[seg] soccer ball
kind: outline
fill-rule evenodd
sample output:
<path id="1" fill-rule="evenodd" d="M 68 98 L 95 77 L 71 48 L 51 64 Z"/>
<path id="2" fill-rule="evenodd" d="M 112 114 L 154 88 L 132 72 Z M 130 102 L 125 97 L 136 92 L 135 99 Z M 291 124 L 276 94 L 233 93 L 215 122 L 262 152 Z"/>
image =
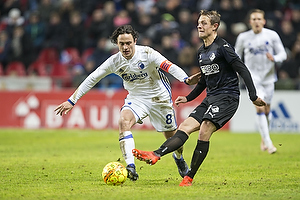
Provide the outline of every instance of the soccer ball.
<path id="1" fill-rule="evenodd" d="M 109 185 L 120 185 L 124 183 L 126 181 L 128 173 L 126 168 L 121 163 L 117 162 L 110 162 L 104 167 L 102 173 L 102 177 L 105 183 Z"/>

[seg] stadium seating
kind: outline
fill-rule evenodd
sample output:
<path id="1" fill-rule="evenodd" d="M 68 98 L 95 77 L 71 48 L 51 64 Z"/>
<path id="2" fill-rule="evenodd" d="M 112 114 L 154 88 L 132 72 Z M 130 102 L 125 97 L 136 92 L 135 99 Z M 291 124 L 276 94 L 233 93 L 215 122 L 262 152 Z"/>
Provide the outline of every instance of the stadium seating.
<path id="1" fill-rule="evenodd" d="M 58 62 L 59 60 L 59 55 L 58 51 L 54 48 L 45 48 L 40 51 L 42 52 L 40 52 L 37 60 L 42 62 L 46 64 L 53 64 Z"/>
<path id="2" fill-rule="evenodd" d="M 62 58 L 61 62 L 62 62 L 69 65 L 73 65 L 81 63 L 81 58 L 79 50 L 76 48 L 71 47 L 64 49 L 64 51 L 62 53 Z M 65 56 L 65 60 L 64 58 Z"/>
<path id="3" fill-rule="evenodd" d="M 11 62 L 6 66 L 5 75 L 13 75 L 22 76 L 26 76 L 26 71 L 25 67 L 23 63 L 18 61 L 14 61 L 12 62 Z"/>
<path id="4" fill-rule="evenodd" d="M 34 62 L 29 66 L 27 71 L 28 73 L 28 75 L 32 75 L 35 74 L 39 76 L 48 76 L 49 74 L 49 70 L 51 69 L 48 69 L 46 64 L 44 62 L 40 61 L 36 61 Z"/>
<path id="5" fill-rule="evenodd" d="M 82 64 L 85 64 L 87 60 L 92 54 L 94 52 L 94 48 L 90 47 L 92 48 L 89 48 L 83 51 L 81 58 L 82 62 Z"/>
<path id="6" fill-rule="evenodd" d="M 71 72 L 69 72 L 69 66 L 67 64 L 59 63 L 61 62 L 57 62 L 53 64 L 50 72 L 50 76 L 53 80 L 57 86 L 68 87 L 72 86 L 71 85 Z"/>

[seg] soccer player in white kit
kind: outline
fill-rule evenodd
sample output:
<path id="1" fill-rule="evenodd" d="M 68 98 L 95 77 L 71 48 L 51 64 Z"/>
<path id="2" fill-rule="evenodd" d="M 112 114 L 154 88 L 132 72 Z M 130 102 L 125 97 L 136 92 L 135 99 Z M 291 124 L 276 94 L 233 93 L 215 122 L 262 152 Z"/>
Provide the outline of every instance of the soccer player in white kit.
<path id="1" fill-rule="evenodd" d="M 194 75 L 190 77 L 179 67 L 169 61 L 158 52 L 150 47 L 137 45 L 138 33 L 129 25 L 125 25 L 117 28 L 113 33 L 110 40 L 119 47 L 119 52 L 111 56 L 86 78 L 71 96 L 68 100 L 59 105 L 55 110 L 57 114 L 61 115 L 66 114 L 71 110 L 78 100 L 92 88 L 96 83 L 109 74 L 114 73 L 122 78 L 124 87 L 129 92 L 121 109 L 119 124 L 119 136 L 120 148 L 127 165 L 128 174 L 128 178 L 134 181 L 138 179 L 138 175 L 136 171 L 132 151 L 135 147 L 133 136 L 130 128 L 137 123 L 141 123 L 144 118 L 148 116 L 154 128 L 159 132 L 163 132 L 166 139 L 174 135 L 176 131 L 177 127 L 173 106 L 170 83 L 161 70 L 168 72 L 180 81 L 190 85 L 198 82 L 200 77 L 200 73 Z M 182 156 L 182 147 L 174 152 L 173 157 L 177 165 L 179 172 L 182 177 L 188 172 L 188 166 Z"/>
<path id="2" fill-rule="evenodd" d="M 267 104 L 265 107 L 260 107 L 256 106 L 256 111 L 257 113 L 256 118 L 257 126 L 262 138 L 261 145 L 261 150 L 263 151 L 267 150 L 271 154 L 277 151 L 276 147 L 274 146 L 270 137 L 269 130 L 268 116 L 270 112 L 270 106 L 274 91 L 274 84 L 277 80 L 277 76 L 275 67 L 275 63 L 284 61 L 287 57 L 284 47 L 279 36 L 275 31 L 265 28 L 264 27 L 266 21 L 264 17 L 264 11 L 258 9 L 250 10 L 249 21 L 251 26 L 251 30 L 239 34 L 237 38 L 235 46 L 236 52 L 244 61 L 250 72 L 257 91 L 257 95 L 261 97 Z"/>

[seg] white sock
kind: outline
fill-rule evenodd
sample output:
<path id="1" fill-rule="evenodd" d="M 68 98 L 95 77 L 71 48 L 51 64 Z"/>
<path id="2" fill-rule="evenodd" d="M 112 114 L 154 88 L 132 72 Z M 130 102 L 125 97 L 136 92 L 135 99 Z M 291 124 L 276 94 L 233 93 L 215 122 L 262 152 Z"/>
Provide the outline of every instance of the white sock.
<path id="1" fill-rule="evenodd" d="M 256 121 L 258 129 L 264 142 L 265 146 L 269 147 L 268 148 L 272 147 L 272 140 L 271 142 L 269 131 L 269 127 L 267 118 L 264 113 L 257 113 L 256 117 Z"/>
<path id="2" fill-rule="evenodd" d="M 132 133 L 131 131 L 126 131 L 122 133 L 121 132 L 119 141 L 120 143 L 120 148 L 122 152 L 124 158 L 127 165 L 132 164 L 134 164 L 134 157 L 132 153 L 132 149 L 136 148 L 135 147 L 135 145 Z"/>

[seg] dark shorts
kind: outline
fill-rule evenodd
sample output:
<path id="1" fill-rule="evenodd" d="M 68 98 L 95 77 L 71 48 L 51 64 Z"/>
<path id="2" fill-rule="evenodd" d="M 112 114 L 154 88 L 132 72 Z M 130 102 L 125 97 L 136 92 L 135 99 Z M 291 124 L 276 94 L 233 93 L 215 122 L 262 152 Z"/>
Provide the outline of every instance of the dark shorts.
<path id="1" fill-rule="evenodd" d="M 239 105 L 239 97 L 232 95 L 224 94 L 220 94 L 218 95 L 206 97 L 201 104 L 194 109 L 189 116 L 189 117 L 193 117 L 195 119 L 201 124 L 204 119 L 206 119 L 210 121 L 215 125 L 217 129 L 219 129 L 225 125 L 233 116 L 237 110 Z"/>

